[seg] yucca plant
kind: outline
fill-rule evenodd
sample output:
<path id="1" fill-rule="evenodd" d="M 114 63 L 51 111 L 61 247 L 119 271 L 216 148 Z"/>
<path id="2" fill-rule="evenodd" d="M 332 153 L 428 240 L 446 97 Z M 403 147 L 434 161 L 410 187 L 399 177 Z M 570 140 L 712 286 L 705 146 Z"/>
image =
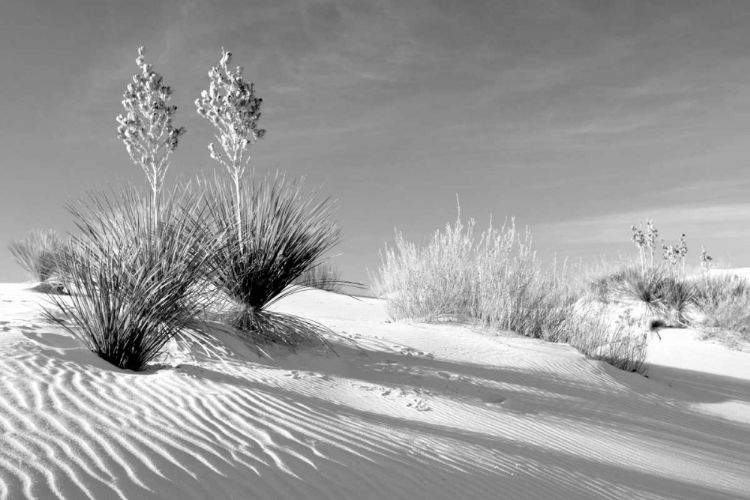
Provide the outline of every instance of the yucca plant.
<path id="1" fill-rule="evenodd" d="M 213 238 L 207 234 L 198 198 L 186 188 L 175 188 L 162 202 L 157 215 L 152 212 L 151 198 L 131 186 L 114 195 L 99 191 L 90 192 L 89 199 L 68 207 L 82 233 L 71 237 L 72 251 L 64 253 L 59 261 L 63 283 L 66 289 L 76 291 L 68 298 L 48 297 L 53 308 L 44 310 L 47 318 L 63 327 L 99 356 L 122 369 L 141 370 L 160 353 L 173 337 L 187 330 L 194 317 L 202 311 L 207 302 L 201 283 L 205 273 L 210 271 Z M 158 223 L 151 218 L 158 215 Z"/>
<path id="2" fill-rule="evenodd" d="M 315 201 L 315 191 L 303 195 L 300 182 L 287 182 L 285 175 L 277 173 L 273 179 L 256 179 L 245 185 L 240 193 L 244 201 L 238 229 L 234 202 L 228 185 L 217 178 L 205 183 L 211 231 L 224 236 L 215 240 L 220 244 L 212 254 L 210 281 L 214 287 L 224 292 L 232 306 L 222 314 L 222 319 L 239 330 L 241 335 L 257 346 L 272 342 L 294 347 L 308 340 L 323 341 L 324 328 L 310 321 L 270 312 L 266 308 L 280 299 L 304 288 L 293 284 L 305 273 L 320 263 L 324 254 L 339 242 L 340 228 L 331 218 L 333 205 L 329 200 Z M 327 284 L 336 285 L 332 278 Z"/>
<path id="3" fill-rule="evenodd" d="M 219 249 L 213 254 L 211 282 L 229 298 L 233 308 L 222 317 L 244 337 L 257 345 L 274 342 L 294 347 L 307 340 L 325 341 L 323 335 L 325 328 L 310 321 L 269 312 L 266 307 L 288 294 L 300 290 L 301 286 L 291 286 L 302 274 L 318 265 L 324 253 L 338 243 L 341 229 L 330 219 L 332 206 L 329 200 L 314 202 L 313 195 L 302 195 L 299 184 L 287 182 L 283 174 L 277 174 L 273 181 L 255 179 L 246 186 L 243 177 L 250 159 L 249 150 L 266 132 L 258 127 L 262 100 L 256 96 L 253 84 L 245 80 L 242 67 L 230 70 L 231 53 L 223 49 L 220 63 L 209 71 L 210 85 L 195 102 L 199 114 L 209 120 L 217 130 L 221 151 L 213 143 L 209 144 L 210 156 L 228 170 L 232 183 L 231 188 L 217 178 L 205 183 L 208 193 L 208 206 L 214 231 L 223 235 Z"/>
<path id="4" fill-rule="evenodd" d="M 665 268 L 661 266 L 652 267 L 648 267 L 644 269 L 630 268 L 624 270 L 618 277 L 619 281 L 616 285 L 618 291 L 621 295 L 644 304 L 649 314 L 661 314 L 667 306 L 668 281 L 673 280 Z"/>
<path id="5" fill-rule="evenodd" d="M 34 229 L 22 240 L 12 241 L 8 246 L 9 250 L 14 257 L 18 265 L 22 267 L 35 281 L 45 282 L 57 274 L 57 267 L 56 260 L 65 247 L 57 232 L 52 230 L 42 229 Z"/>

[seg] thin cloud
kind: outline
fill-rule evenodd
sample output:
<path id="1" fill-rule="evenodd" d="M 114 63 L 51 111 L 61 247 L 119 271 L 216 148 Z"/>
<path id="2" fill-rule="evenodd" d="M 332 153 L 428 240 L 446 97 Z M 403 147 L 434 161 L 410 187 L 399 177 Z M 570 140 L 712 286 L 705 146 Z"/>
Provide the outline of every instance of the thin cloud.
<path id="1" fill-rule="evenodd" d="M 750 225 L 750 202 L 706 206 L 658 207 L 642 210 L 625 212 L 536 225 L 535 232 L 554 238 L 562 244 L 577 245 L 607 245 L 629 241 L 631 232 L 630 226 L 653 219 L 655 225 L 666 239 L 673 239 L 683 232 L 699 235 L 702 240 L 709 240 L 715 238 L 746 239 Z"/>

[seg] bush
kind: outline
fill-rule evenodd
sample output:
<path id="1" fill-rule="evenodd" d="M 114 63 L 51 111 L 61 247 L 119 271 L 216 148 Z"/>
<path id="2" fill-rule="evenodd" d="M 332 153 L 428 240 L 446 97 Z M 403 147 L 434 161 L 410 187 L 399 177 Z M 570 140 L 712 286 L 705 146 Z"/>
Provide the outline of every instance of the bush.
<path id="1" fill-rule="evenodd" d="M 645 305 L 648 314 L 664 319 L 670 323 L 680 326 L 687 326 L 689 322 L 688 314 L 691 308 L 696 302 L 695 287 L 689 280 L 677 280 L 666 266 L 656 266 L 642 269 L 634 268 L 629 268 L 613 279 L 616 283 L 616 287 L 623 296 L 641 303 Z"/>
<path id="2" fill-rule="evenodd" d="M 42 229 L 33 229 L 23 240 L 13 241 L 7 246 L 18 264 L 34 279 L 40 282 L 45 282 L 54 276 L 57 272 L 57 258 L 64 249 L 65 245 L 55 231 Z"/>
<path id="3" fill-rule="evenodd" d="M 648 344 L 648 332 L 644 330 L 639 332 L 636 326 L 638 322 L 631 314 L 629 309 L 612 324 L 604 309 L 595 307 L 587 310 L 580 311 L 568 316 L 565 331 L 567 336 L 560 340 L 568 343 L 584 354 L 594 359 L 604 361 L 619 369 L 630 372 L 644 373 Z"/>
<path id="4" fill-rule="evenodd" d="M 605 359 L 619 368 L 641 370 L 647 339 L 632 338 L 621 331 L 612 333 L 607 325 L 594 322 L 595 318 L 582 317 L 576 306 L 581 293 L 567 282 L 565 265 L 559 273 L 555 267 L 545 272 L 532 249 L 530 232 L 519 235 L 512 220 L 498 231 L 491 226 L 481 234 L 478 244 L 473 236 L 474 220 L 463 226 L 459 210 L 459 216 L 454 226 L 447 225 L 444 232 L 437 231 L 426 247 L 419 247 L 407 240 L 397 231 L 395 248 L 386 248 L 381 255 L 382 263 L 376 274 L 371 274 L 374 294 L 385 299 L 388 312 L 393 320 L 406 319 L 426 321 L 455 320 L 472 322 L 498 330 L 511 330 L 523 335 L 555 342 L 567 342 L 595 359 Z"/>
<path id="5" fill-rule="evenodd" d="M 216 178 L 212 183 L 206 182 L 209 219 L 213 232 L 218 235 L 219 247 L 211 256 L 211 266 L 214 271 L 209 278 L 212 285 L 224 293 L 232 305 L 219 316 L 239 331 L 243 338 L 258 346 L 270 343 L 279 343 L 293 348 L 306 341 L 325 342 L 323 338 L 324 328 L 313 322 L 269 312 L 266 308 L 280 299 L 303 288 L 292 284 L 320 263 L 321 256 L 339 242 L 340 228 L 331 220 L 332 206 L 328 199 L 318 202 L 314 201 L 314 192 L 303 196 L 299 183 L 286 181 L 284 174 L 277 174 L 274 179 L 254 180 L 241 189 L 242 208 L 241 217 L 237 217 L 235 202 L 228 185 Z"/>
<path id="6" fill-rule="evenodd" d="M 750 342 L 750 281 L 739 276 L 728 274 L 720 274 L 716 275 L 705 275 L 695 280 L 696 302 L 699 308 L 706 315 L 705 322 L 706 326 L 729 330 L 739 334 L 739 339 L 732 339 L 732 343 L 739 341 Z"/>
<path id="7" fill-rule="evenodd" d="M 82 233 L 71 240 L 71 250 L 60 259 L 61 277 L 66 289 L 74 291 L 70 298 L 48 296 L 54 309 L 45 311 L 47 317 L 68 331 L 99 356 L 122 369 L 143 370 L 147 364 L 160 354 L 169 340 L 186 330 L 192 319 L 205 307 L 206 298 L 200 285 L 203 274 L 210 271 L 211 239 L 205 230 L 196 197 L 186 189 L 172 191 L 159 207 L 159 224 L 154 224 L 151 197 L 140 195 L 134 187 L 128 187 L 119 195 L 109 195 L 100 191 L 90 193 L 90 201 L 67 207 L 75 217 Z"/>

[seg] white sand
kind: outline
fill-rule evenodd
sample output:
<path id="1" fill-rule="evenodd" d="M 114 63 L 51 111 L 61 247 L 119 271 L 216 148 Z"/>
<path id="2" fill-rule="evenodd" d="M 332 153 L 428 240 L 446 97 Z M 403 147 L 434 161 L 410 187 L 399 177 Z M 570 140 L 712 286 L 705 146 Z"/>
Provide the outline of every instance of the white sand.
<path id="1" fill-rule="evenodd" d="M 588 360 L 567 345 L 549 344 L 512 335 L 489 337 L 460 326 L 387 323 L 383 303 L 374 299 L 357 300 L 315 290 L 287 298 L 276 309 L 315 319 L 361 343 L 363 351 L 338 346 L 339 358 L 308 352 L 262 360 L 245 348 L 237 355 L 219 345 L 175 348 L 170 367 L 141 374 L 117 370 L 84 349 L 62 330 L 42 323 L 35 305 L 43 296 L 23 290 L 24 285 L 0 285 L 0 499 L 137 499 L 576 499 L 592 498 L 749 499 L 750 490 L 750 355 L 698 341 L 690 331 L 662 330 L 663 341 L 652 340 L 649 378 L 616 370 L 604 363 Z"/>

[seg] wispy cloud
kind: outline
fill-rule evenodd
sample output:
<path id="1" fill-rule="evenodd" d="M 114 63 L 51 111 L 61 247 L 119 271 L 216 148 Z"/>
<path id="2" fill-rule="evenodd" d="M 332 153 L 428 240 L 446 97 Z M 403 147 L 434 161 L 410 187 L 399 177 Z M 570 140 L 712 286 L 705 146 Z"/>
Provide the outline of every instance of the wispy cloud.
<path id="1" fill-rule="evenodd" d="M 654 207 L 647 209 L 610 214 L 537 225 L 534 231 L 551 237 L 562 244 L 573 245 L 606 245 L 627 242 L 631 236 L 630 226 L 652 219 L 666 240 L 676 239 L 682 232 L 699 236 L 701 240 L 722 239 L 746 239 L 750 229 L 750 203 L 731 203 L 703 206 Z"/>

